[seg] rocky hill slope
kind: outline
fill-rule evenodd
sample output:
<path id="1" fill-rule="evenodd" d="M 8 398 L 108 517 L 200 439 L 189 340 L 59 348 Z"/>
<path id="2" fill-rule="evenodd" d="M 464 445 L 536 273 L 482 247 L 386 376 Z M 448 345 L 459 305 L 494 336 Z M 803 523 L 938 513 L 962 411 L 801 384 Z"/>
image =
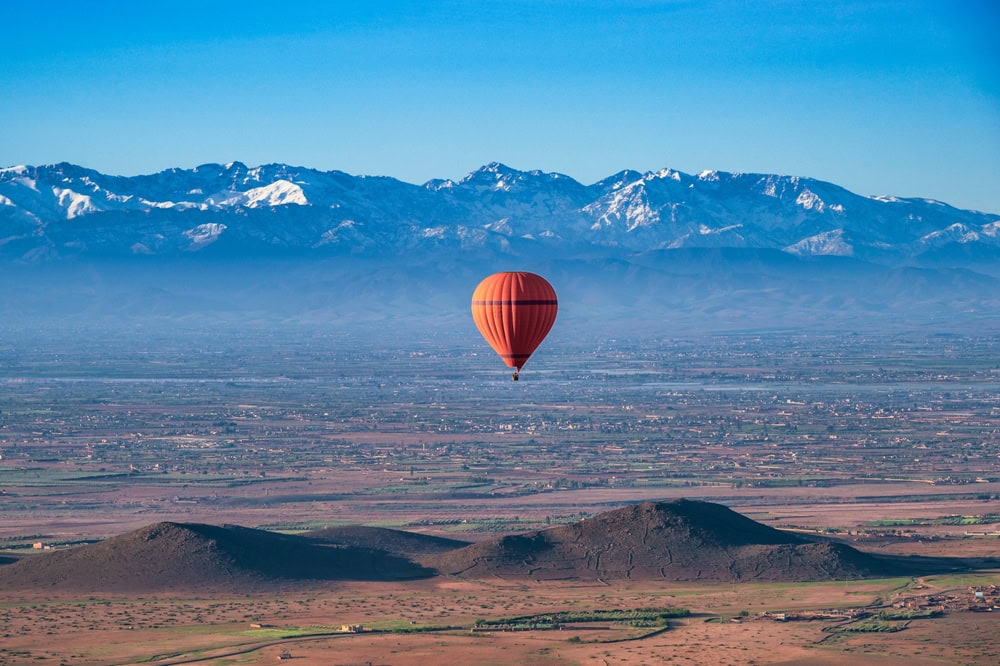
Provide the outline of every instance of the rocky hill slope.
<path id="1" fill-rule="evenodd" d="M 445 574 L 476 578 L 495 576 L 532 578 L 540 580 L 561 579 L 695 580 L 712 581 L 799 581 L 861 578 L 888 574 L 888 567 L 878 560 L 845 545 L 834 543 L 812 543 L 753 521 L 721 505 L 697 501 L 679 500 L 671 502 L 645 503 L 607 512 L 580 522 L 524 535 L 502 537 L 422 560 Z"/>
<path id="2" fill-rule="evenodd" d="M 305 537 L 291 536 L 237 526 L 219 526 L 163 522 L 93 544 L 26 557 L 15 563 L 0 568 L 0 590 L 54 590 L 126 593 L 191 590 L 243 591 L 338 580 L 396 580 L 428 576 L 431 572 L 406 559 L 371 549 L 325 545 Z"/>

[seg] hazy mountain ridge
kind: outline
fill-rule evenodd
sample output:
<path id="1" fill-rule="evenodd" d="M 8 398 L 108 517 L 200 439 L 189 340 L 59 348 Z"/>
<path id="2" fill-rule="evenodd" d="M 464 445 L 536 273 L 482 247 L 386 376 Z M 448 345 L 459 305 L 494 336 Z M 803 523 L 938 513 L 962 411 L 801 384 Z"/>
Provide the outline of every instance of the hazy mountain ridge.
<path id="1" fill-rule="evenodd" d="M 669 169 L 644 174 L 626 170 L 588 186 L 561 174 L 516 170 L 497 163 L 487 165 L 458 181 L 436 180 L 417 186 L 387 177 L 354 176 L 274 163 L 251 168 L 237 162 L 133 177 L 111 176 L 70 164 L 0 169 L 0 246 L 8 257 L 26 259 L 102 254 L 125 256 L 203 251 L 212 245 L 259 252 L 356 253 L 395 254 L 420 250 L 430 253 L 460 249 L 485 249 L 514 254 L 542 251 L 562 255 L 585 248 L 634 252 L 687 247 L 739 247 L 780 249 L 800 256 L 823 255 L 855 256 L 892 265 L 915 261 L 926 252 L 953 245 L 973 248 L 961 254 L 1000 254 L 1000 215 L 961 210 L 933 200 L 861 197 L 831 183 L 801 177 L 707 171 L 694 176 Z"/>
<path id="2" fill-rule="evenodd" d="M 664 323 L 691 328 L 910 326 L 933 321 L 963 328 L 969 320 L 992 326 L 1000 309 L 1000 215 L 960 210 L 933 200 L 861 197 L 833 184 L 805 178 L 757 174 L 622 171 L 588 186 L 561 174 L 516 170 L 493 162 L 457 181 L 435 179 L 424 184 L 283 165 L 211 164 L 135 177 L 112 176 L 66 163 L 48 166 L 0 168 L 0 280 L 0 307 L 12 321 L 150 317 L 238 323 L 292 321 L 332 324 L 405 319 L 434 327 L 468 324 L 468 299 L 476 282 L 496 270 L 529 270 L 545 274 L 561 296 L 560 322 L 585 321 L 614 333 L 663 330 Z"/>

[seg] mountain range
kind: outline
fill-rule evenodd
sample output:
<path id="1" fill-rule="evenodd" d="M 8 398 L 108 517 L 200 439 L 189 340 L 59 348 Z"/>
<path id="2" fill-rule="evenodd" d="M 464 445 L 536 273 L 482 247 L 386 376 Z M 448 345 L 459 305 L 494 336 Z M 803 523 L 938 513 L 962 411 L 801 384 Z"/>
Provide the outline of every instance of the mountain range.
<path id="1" fill-rule="evenodd" d="M 874 316 L 884 312 L 933 320 L 971 312 L 990 317 L 1000 302 L 1000 215 L 959 209 L 931 199 L 860 196 L 831 183 L 803 177 L 706 171 L 694 176 L 670 169 L 643 173 L 625 170 L 587 186 L 561 174 L 518 170 L 493 162 L 458 180 L 432 180 L 418 186 L 387 177 L 357 176 L 278 164 L 249 167 L 236 161 L 132 177 L 114 176 L 66 163 L 0 168 L 0 273 L 28 290 L 0 299 L 12 311 L 39 314 L 46 307 L 72 312 L 179 316 L 196 312 L 279 312 L 282 317 L 322 318 L 331 287 L 338 293 L 338 312 L 366 312 L 377 319 L 379 301 L 412 313 L 463 303 L 477 280 L 494 270 L 532 270 L 549 275 L 561 296 L 579 304 L 581 317 L 609 307 L 661 320 L 666 315 L 716 322 L 826 319 L 829 312 Z"/>
<path id="2" fill-rule="evenodd" d="M 416 250 L 428 252 L 481 248 L 515 251 L 579 252 L 584 248 L 637 252 L 684 248 L 725 247 L 778 249 L 797 256 L 850 256 L 892 263 L 942 261 L 942 255 L 974 258 L 1000 256 L 1000 215 L 960 210 L 935 200 L 859 196 L 833 184 L 807 178 L 708 171 L 693 176 L 670 169 L 653 172 L 622 171 L 588 186 L 561 174 L 514 170 L 497 162 L 487 165 L 458 181 L 436 179 L 419 186 L 386 177 L 359 176 L 274 164 L 251 168 L 236 162 L 134 177 L 111 176 L 70 164 L 0 169 L 0 210 L 5 254 L 25 259 L 93 253 L 144 255 L 204 251 L 212 245 L 271 252 L 286 250 L 392 254 Z"/>

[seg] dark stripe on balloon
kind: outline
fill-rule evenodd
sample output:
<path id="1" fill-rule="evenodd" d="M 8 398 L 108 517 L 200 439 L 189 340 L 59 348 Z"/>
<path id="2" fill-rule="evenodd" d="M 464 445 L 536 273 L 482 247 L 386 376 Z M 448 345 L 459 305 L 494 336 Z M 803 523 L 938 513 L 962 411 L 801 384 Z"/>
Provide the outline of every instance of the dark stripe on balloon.
<path id="1" fill-rule="evenodd" d="M 558 300 L 475 300 L 471 302 L 473 306 L 485 306 L 508 305 L 558 305 Z"/>

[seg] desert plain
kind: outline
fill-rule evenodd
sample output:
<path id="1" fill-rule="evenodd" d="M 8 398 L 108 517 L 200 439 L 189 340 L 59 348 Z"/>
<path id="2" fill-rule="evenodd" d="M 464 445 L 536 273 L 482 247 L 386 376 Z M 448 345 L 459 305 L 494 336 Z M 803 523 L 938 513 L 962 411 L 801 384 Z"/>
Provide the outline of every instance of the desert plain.
<path id="1" fill-rule="evenodd" d="M 477 351 L 428 341 L 404 354 L 389 346 L 345 355 L 332 354 L 333 342 L 317 335 L 260 336 L 234 349 L 212 338 L 139 350 L 117 343 L 111 356 L 84 345 L 67 361 L 62 347 L 41 345 L 32 365 L 6 347 L 0 396 L 0 556 L 8 565 L 88 546 L 159 523 L 237 525 L 288 535 L 362 524 L 475 543 L 567 526 L 637 503 L 689 499 L 723 505 L 756 522 L 803 539 L 837 543 L 912 565 L 872 578 L 797 581 L 630 579 L 580 576 L 554 580 L 522 575 L 469 576 L 454 572 L 402 580 L 272 578 L 252 585 L 105 590 L 59 584 L 0 587 L 0 664 L 247 664 L 277 662 L 332 664 L 522 663 L 527 664 L 991 664 L 1000 662 L 995 586 L 1000 585 L 1000 470 L 1000 389 L 995 336 L 731 336 L 583 346 L 552 357 L 516 385 L 503 372 L 489 373 Z M 562 613 L 671 608 L 687 612 L 649 627 L 606 618 L 533 628 L 503 621 Z"/>

